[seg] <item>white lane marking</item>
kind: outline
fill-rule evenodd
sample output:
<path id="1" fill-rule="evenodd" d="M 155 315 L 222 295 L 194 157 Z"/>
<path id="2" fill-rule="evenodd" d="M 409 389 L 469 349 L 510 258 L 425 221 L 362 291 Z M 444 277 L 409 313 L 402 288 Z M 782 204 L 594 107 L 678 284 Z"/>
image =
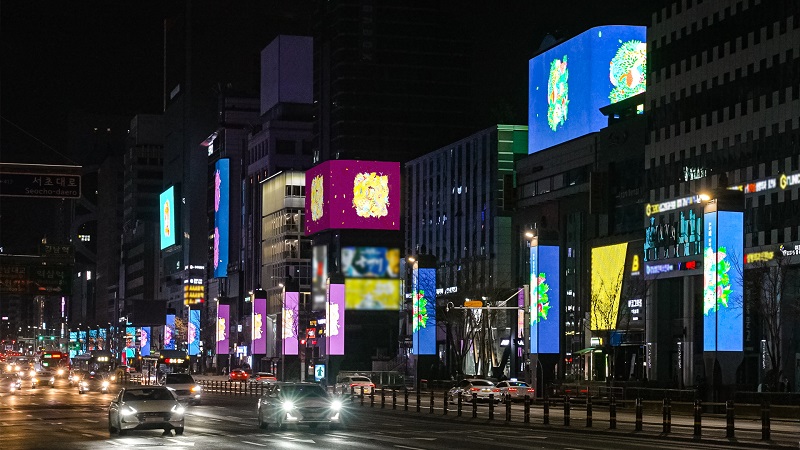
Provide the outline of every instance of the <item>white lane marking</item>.
<path id="1" fill-rule="evenodd" d="M 268 445 L 264 444 L 258 443 L 250 441 L 244 441 L 243 439 L 242 443 L 249 444 L 262 447 L 266 447 Z"/>
<path id="2" fill-rule="evenodd" d="M 98 420 L 94 419 L 88 419 L 84 418 L 83 420 L 88 422 L 93 423 L 99 422 Z"/>
<path id="3" fill-rule="evenodd" d="M 106 443 L 116 446 L 122 445 L 123 444 L 113 441 L 109 440 L 107 441 L 106 442 Z"/>
<path id="4" fill-rule="evenodd" d="M 189 441 L 185 441 L 174 438 L 167 439 L 167 440 L 177 445 L 182 446 L 186 446 L 193 447 L 195 446 L 195 442 Z"/>
<path id="5" fill-rule="evenodd" d="M 421 448 L 407 446 L 401 445 L 394 445 L 395 448 L 401 448 L 415 450 L 425 450 Z"/>
<path id="6" fill-rule="evenodd" d="M 437 439 L 438 438 L 430 437 L 414 437 L 410 439 L 421 440 L 432 441 Z"/>

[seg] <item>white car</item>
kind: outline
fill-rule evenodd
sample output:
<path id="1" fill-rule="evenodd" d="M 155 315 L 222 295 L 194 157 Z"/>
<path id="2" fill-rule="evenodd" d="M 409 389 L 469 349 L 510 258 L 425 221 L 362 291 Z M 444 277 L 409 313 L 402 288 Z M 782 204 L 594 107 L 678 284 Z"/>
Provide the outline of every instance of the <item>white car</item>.
<path id="1" fill-rule="evenodd" d="M 525 382 L 511 380 L 507 381 L 501 381 L 496 385 L 500 390 L 502 399 L 509 398 L 513 401 L 523 401 L 526 395 L 530 398 L 534 398 L 534 388 L 533 388 Z"/>
<path id="2" fill-rule="evenodd" d="M 164 385 L 175 393 L 179 401 L 191 404 L 201 404 L 202 387 L 196 383 L 192 376 L 188 374 L 174 373 L 166 374 Z"/>
<path id="3" fill-rule="evenodd" d="M 317 383 L 279 383 L 270 385 L 259 399 L 257 410 L 259 428 L 266 430 L 272 424 L 283 430 L 288 424 L 305 424 L 314 429 L 321 424 L 327 424 L 332 427 L 345 427 L 346 412 L 342 400 L 337 396 L 332 396 Z"/>
<path id="4" fill-rule="evenodd" d="M 462 402 L 468 402 L 472 400 L 474 393 L 479 401 L 488 401 L 491 399 L 498 403 L 501 399 L 500 389 L 492 382 L 488 380 L 471 378 L 462 380 L 455 386 L 449 390 L 448 397 L 451 402 L 456 402 L 459 396 L 462 398 Z"/>
<path id="5" fill-rule="evenodd" d="M 166 432 L 174 429 L 176 435 L 182 435 L 184 431 L 184 419 L 185 409 L 178 401 L 174 393 L 165 386 L 138 386 L 134 387 L 123 388 L 111 403 L 108 411 L 109 433 L 123 435 L 129 430 L 138 429 L 162 429 Z"/>
<path id="6" fill-rule="evenodd" d="M 349 394 L 352 392 L 356 395 L 360 395 L 362 386 L 364 395 L 370 395 L 375 387 L 375 385 L 370 378 L 363 376 L 349 376 L 340 380 L 337 384 L 337 391 L 343 394 Z"/>

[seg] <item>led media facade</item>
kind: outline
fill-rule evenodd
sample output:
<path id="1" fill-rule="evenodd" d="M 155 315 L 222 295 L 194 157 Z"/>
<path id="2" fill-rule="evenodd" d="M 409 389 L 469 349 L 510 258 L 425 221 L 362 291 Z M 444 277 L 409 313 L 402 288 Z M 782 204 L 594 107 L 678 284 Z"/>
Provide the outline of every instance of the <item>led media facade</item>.
<path id="1" fill-rule="evenodd" d="M 413 353 L 419 355 L 436 355 L 436 268 L 419 268 L 415 263 L 412 278 L 412 292 L 413 312 L 412 333 Z"/>
<path id="2" fill-rule="evenodd" d="M 188 346 L 187 348 L 189 357 L 190 356 L 200 355 L 200 309 L 189 309 L 189 319 L 187 329 L 187 340 Z"/>
<path id="3" fill-rule="evenodd" d="M 400 279 L 362 279 L 350 278 L 345 280 L 345 296 L 346 308 L 349 310 L 399 310 L 401 301 Z"/>
<path id="4" fill-rule="evenodd" d="M 400 204 L 400 164 L 395 162 L 360 161 L 356 160 L 331 160 L 321 163 L 306 172 L 305 223 L 305 231 L 308 236 L 327 229 L 364 229 L 399 230 Z"/>
<path id="5" fill-rule="evenodd" d="M 135 340 L 136 328 L 134 327 L 125 327 L 125 343 L 126 341 L 125 350 L 125 355 L 128 360 L 130 360 L 136 357 L 136 338 Z M 89 330 L 92 331 L 98 331 L 96 330 Z"/>
<path id="6" fill-rule="evenodd" d="M 163 348 L 166 350 L 175 350 L 175 314 L 168 314 L 166 317 L 166 322 L 164 330 L 163 343 Z"/>
<path id="7" fill-rule="evenodd" d="M 216 330 L 216 354 L 220 355 L 223 354 L 229 354 L 230 345 L 229 336 L 230 310 L 230 305 L 219 304 L 217 309 Z"/>
<path id="8" fill-rule="evenodd" d="M 299 292 L 284 292 L 284 301 L 282 315 L 282 342 L 284 355 L 297 355 L 299 349 L 298 336 L 297 332 L 298 328 L 298 316 L 299 296 Z"/>
<path id="9" fill-rule="evenodd" d="M 530 329 L 530 352 L 534 354 L 559 354 L 560 294 L 560 279 L 559 246 L 551 246 L 535 245 L 530 248 L 530 290 L 531 294 Z"/>
<path id="10" fill-rule="evenodd" d="M 598 109 L 645 91 L 646 79 L 646 28 L 642 26 L 611 26 L 593 28 L 546 51 L 529 61 L 529 154 L 599 130 L 607 126 L 608 120 Z"/>
<path id="11" fill-rule="evenodd" d="M 253 354 L 266 354 L 267 344 L 267 298 L 254 298 L 253 302 L 252 323 L 252 334 L 251 338 Z"/>
<path id="12" fill-rule="evenodd" d="M 628 243 L 622 243 L 594 248 L 592 250 L 591 277 L 591 330 L 613 330 L 617 328 L 618 316 Z"/>
<path id="13" fill-rule="evenodd" d="M 214 235 L 213 240 L 214 278 L 227 277 L 229 237 L 229 187 L 230 183 L 229 170 L 229 159 L 220 159 L 215 163 L 214 182 Z"/>
<path id="14" fill-rule="evenodd" d="M 139 343 L 140 351 L 140 355 L 144 357 L 145 356 L 150 356 L 150 350 L 151 342 L 150 338 L 151 334 L 151 327 L 142 327 L 140 330 Z"/>
<path id="15" fill-rule="evenodd" d="M 312 251 L 312 298 L 315 311 L 320 308 L 326 303 L 327 299 L 326 287 L 328 278 L 327 255 L 327 245 L 315 245 Z"/>
<path id="16" fill-rule="evenodd" d="M 162 250 L 168 247 L 176 244 L 177 223 L 176 220 L 175 187 L 172 186 L 160 194 L 160 249 Z"/>
<path id="17" fill-rule="evenodd" d="M 388 278 L 397 278 L 399 275 L 400 250 L 396 248 L 374 247 L 343 247 L 341 250 L 341 262 L 342 272 L 346 277 L 361 278 L 367 277 Z"/>
<path id="18" fill-rule="evenodd" d="M 734 261 L 738 261 L 740 268 L 743 260 L 743 212 L 718 211 L 704 213 L 705 232 L 704 237 L 704 287 L 703 291 L 704 335 L 704 351 L 743 351 L 744 337 L 743 292 L 741 274 Z"/>
<path id="19" fill-rule="evenodd" d="M 328 299 L 326 305 L 326 334 L 328 355 L 344 355 L 345 312 L 345 284 L 329 284 L 327 289 L 328 295 Z"/>

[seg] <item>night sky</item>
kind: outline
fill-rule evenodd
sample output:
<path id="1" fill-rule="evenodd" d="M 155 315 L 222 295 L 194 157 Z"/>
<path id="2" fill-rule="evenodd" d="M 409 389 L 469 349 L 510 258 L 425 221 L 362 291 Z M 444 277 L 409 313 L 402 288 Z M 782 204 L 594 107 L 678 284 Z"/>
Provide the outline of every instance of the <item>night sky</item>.
<path id="1" fill-rule="evenodd" d="M 127 123 L 136 113 L 159 113 L 162 109 L 163 20 L 182 2 L 17 1 L 1 3 L 0 12 L 0 162 L 63 164 L 90 164 L 99 162 L 103 155 L 87 155 L 85 150 L 76 150 L 76 118 L 105 118 L 109 124 Z M 461 24 L 467 39 L 473 40 L 476 51 L 476 78 L 481 83 L 476 94 L 478 103 L 489 108 L 500 88 L 510 85 L 520 93 L 511 107 L 518 123 L 526 123 L 527 62 L 536 52 L 545 34 L 570 35 L 592 26 L 610 22 L 646 24 L 649 17 L 641 1 L 625 0 L 616 2 L 578 1 L 551 2 L 516 0 L 500 2 L 439 2 L 443 17 Z M 268 43 L 280 27 L 292 22 L 295 30 L 312 25 L 310 14 L 315 1 L 260 1 L 214 2 L 205 0 L 192 3 L 208 16 L 209 30 L 220 30 L 219 51 L 224 50 L 227 43 L 252 36 L 254 55 Z M 42 211 L 50 208 L 53 202 L 47 201 L 37 204 L 38 211 L 19 211 L 19 202 L 0 197 L 0 243 L 7 251 L 30 246 L 17 244 L 23 229 L 38 237 L 55 226 Z M 224 30 L 232 25 L 238 34 L 225 40 Z"/>

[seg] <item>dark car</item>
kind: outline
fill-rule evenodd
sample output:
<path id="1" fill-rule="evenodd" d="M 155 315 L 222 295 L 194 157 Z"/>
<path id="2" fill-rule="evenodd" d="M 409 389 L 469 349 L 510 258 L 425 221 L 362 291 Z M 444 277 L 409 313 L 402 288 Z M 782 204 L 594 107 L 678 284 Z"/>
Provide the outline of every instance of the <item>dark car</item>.
<path id="1" fill-rule="evenodd" d="M 278 383 L 270 385 L 258 400 L 257 415 L 258 424 L 261 429 L 267 429 L 271 423 L 281 429 L 290 424 L 303 424 L 315 429 L 319 424 L 327 424 L 332 427 L 344 427 L 347 413 L 345 406 L 340 397 L 331 395 L 317 383 Z"/>
<path id="2" fill-rule="evenodd" d="M 110 384 L 109 379 L 106 374 L 98 372 L 86 372 L 78 382 L 79 395 L 91 391 L 98 391 L 104 393 L 108 393 Z"/>

